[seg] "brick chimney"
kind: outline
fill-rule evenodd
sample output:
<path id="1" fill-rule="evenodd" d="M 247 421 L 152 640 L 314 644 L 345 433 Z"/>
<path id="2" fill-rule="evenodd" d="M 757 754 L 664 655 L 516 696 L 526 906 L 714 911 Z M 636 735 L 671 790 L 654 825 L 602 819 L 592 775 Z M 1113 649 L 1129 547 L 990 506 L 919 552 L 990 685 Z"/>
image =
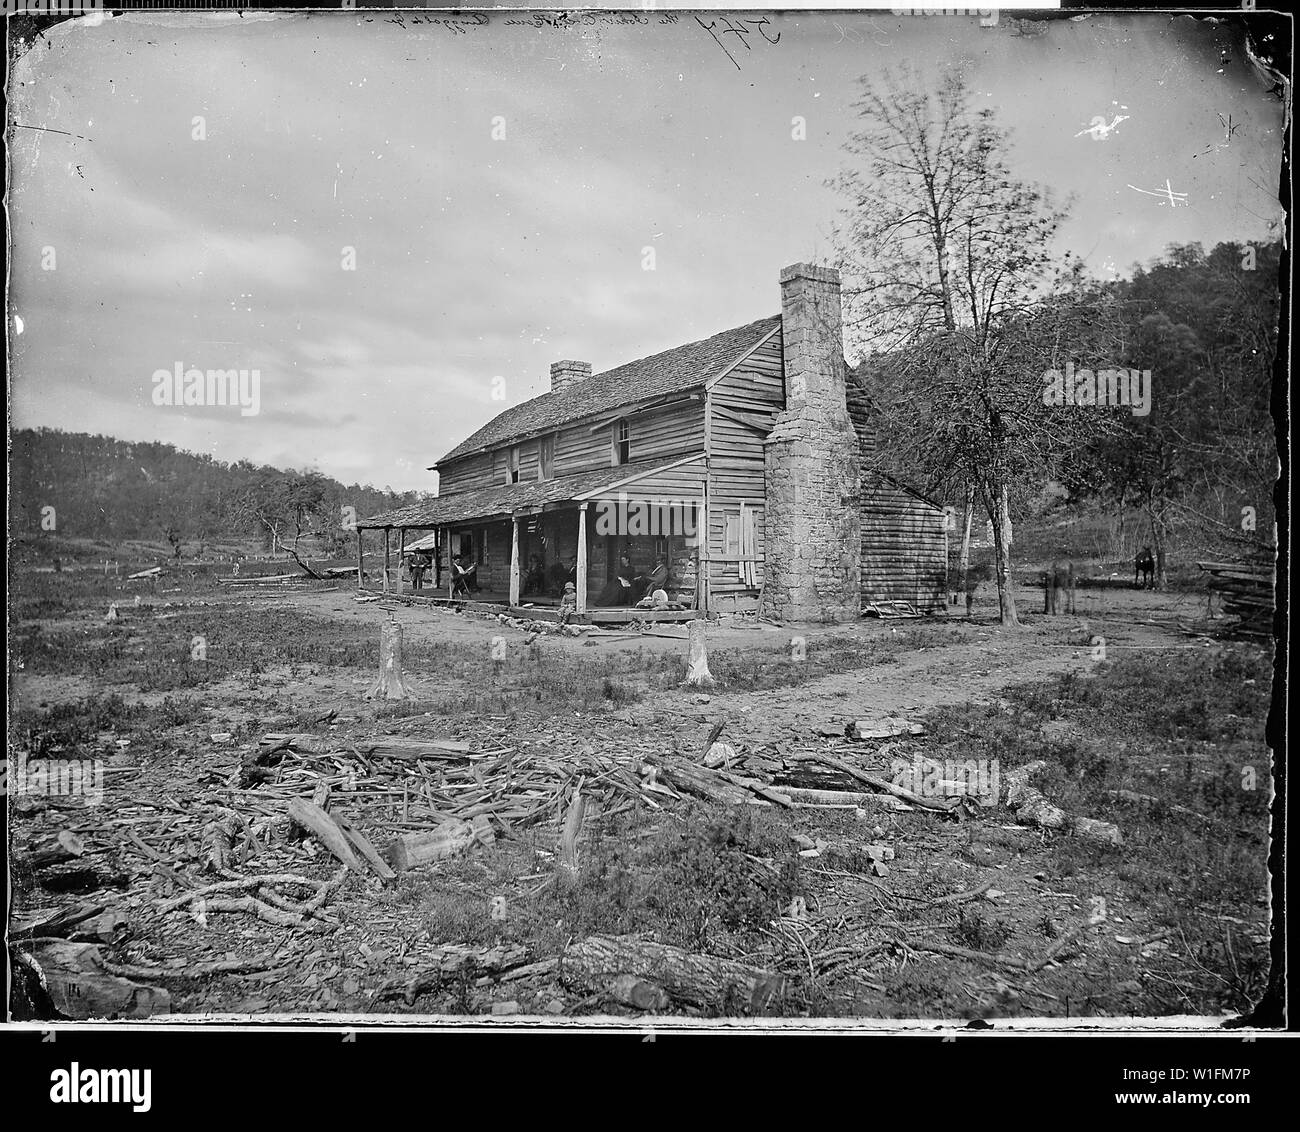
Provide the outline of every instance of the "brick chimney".
<path id="1" fill-rule="evenodd" d="M 558 393 L 569 387 L 591 376 L 592 366 L 590 362 L 567 360 L 562 360 L 550 364 L 551 393 Z"/>
<path id="2" fill-rule="evenodd" d="M 761 613 L 776 620 L 812 622 L 856 621 L 860 616 L 861 580 L 860 443 L 847 407 L 839 273 L 832 268 L 802 263 L 786 267 L 780 274 L 786 408 L 776 419 L 765 446 L 766 507 L 764 520 L 765 574 Z"/>

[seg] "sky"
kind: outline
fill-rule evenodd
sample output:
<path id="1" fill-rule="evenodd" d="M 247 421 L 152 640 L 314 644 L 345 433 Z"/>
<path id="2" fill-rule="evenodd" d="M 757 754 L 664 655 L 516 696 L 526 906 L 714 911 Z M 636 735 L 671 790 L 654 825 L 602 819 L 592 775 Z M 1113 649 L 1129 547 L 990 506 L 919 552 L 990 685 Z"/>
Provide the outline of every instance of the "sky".
<path id="1" fill-rule="evenodd" d="M 9 323 L 11 428 L 43 426 L 168 443 L 217 458 L 319 470 L 345 482 L 433 491 L 431 464 L 502 409 L 547 391 L 552 360 L 587 359 L 597 372 L 779 311 L 778 270 L 794 261 L 832 262 L 839 199 L 827 183 L 843 167 L 860 79 L 908 62 L 935 76 L 957 67 L 1014 138 L 1013 172 L 1074 201 L 1058 251 L 1079 254 L 1096 275 L 1124 274 L 1176 243 L 1278 238 L 1282 110 L 1227 25 L 1165 15 L 1099 15 L 1042 26 L 1016 20 L 858 13 L 710 16 L 645 12 L 638 23 L 548 26 L 527 13 L 355 13 L 214 15 L 136 13 L 58 24 L 12 68 Z M 176 367 L 259 371 L 259 411 L 155 403 L 153 374 Z"/>

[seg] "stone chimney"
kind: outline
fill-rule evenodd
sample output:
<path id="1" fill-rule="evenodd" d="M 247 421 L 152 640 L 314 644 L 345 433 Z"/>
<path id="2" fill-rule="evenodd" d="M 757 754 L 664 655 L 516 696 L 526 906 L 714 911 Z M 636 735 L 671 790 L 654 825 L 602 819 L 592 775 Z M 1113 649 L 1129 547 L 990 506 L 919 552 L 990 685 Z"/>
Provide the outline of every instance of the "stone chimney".
<path id="1" fill-rule="evenodd" d="M 776 419 L 765 446 L 766 509 L 764 519 L 765 561 L 761 614 L 777 620 L 816 622 L 856 621 L 860 616 L 861 576 L 860 457 L 858 437 L 847 407 L 839 273 L 832 268 L 800 263 L 785 268 L 780 274 L 786 408 Z"/>
<path id="2" fill-rule="evenodd" d="M 562 360 L 550 364 L 551 393 L 558 393 L 569 387 L 591 376 L 592 366 L 590 362 L 567 360 Z"/>

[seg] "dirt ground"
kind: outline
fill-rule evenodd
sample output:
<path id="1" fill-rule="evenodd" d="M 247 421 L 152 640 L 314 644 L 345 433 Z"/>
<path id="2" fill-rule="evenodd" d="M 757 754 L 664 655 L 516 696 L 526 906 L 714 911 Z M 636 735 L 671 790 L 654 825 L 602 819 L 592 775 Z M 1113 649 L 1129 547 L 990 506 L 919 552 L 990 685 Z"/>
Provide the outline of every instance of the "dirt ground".
<path id="1" fill-rule="evenodd" d="M 1135 811 L 1093 812 L 1127 826 L 1124 850 L 1107 851 L 1019 820 L 1002 804 L 951 820 L 924 810 L 762 807 L 738 818 L 695 800 L 596 807 L 582 834 L 578 881 L 554 880 L 562 806 L 525 829 L 500 828 L 495 843 L 405 874 L 392 886 L 350 875 L 330 893 L 325 931 L 273 925 L 234 911 L 205 916 L 163 905 L 217 876 L 204 868 L 200 814 L 245 807 L 253 830 L 234 875 L 291 870 L 323 884 L 337 863 L 318 843 L 287 838 L 277 808 L 290 782 L 281 769 L 273 788 L 236 788 L 239 767 L 264 732 L 305 732 L 343 747 L 363 736 L 442 737 L 487 753 L 638 768 L 646 757 L 701 758 L 717 725 L 748 775 L 761 765 L 780 790 L 781 760 L 821 753 L 885 778 L 894 759 L 994 753 L 1014 762 L 1045 754 L 1059 780 L 1054 800 L 1097 803 L 1102 786 L 1150 796 L 1186 758 L 1178 799 L 1216 799 L 1247 750 L 1267 796 L 1267 678 L 1232 668 L 1240 735 L 1147 734 L 1129 717 L 1112 732 L 1093 691 L 1130 663 L 1222 671 L 1225 647 L 1179 629 L 1204 622 L 1204 597 L 1099 586 L 1080 591 L 1075 615 L 1043 616 L 1041 590 L 1019 587 L 1020 629 L 1000 628 L 989 594 L 966 616 L 799 627 L 733 619 L 708 630 L 718 685 L 684 689 L 685 628 L 561 637 L 471 614 L 356 600 L 352 588 L 240 590 L 161 585 L 134 607 L 123 592 L 120 621 L 104 624 L 105 589 L 19 612 L 11 697 L 21 745 L 52 742 L 56 758 L 98 751 L 110 767 L 103 805 L 78 811 L 52 799 L 11 815 L 18 850 L 72 828 L 126 878 L 111 890 L 51 891 L 20 869 L 15 912 L 20 918 L 94 899 L 120 912 L 125 922 L 91 939 L 118 966 L 158 972 L 175 1013 L 207 1016 L 326 1013 L 638 1018 L 642 1012 L 548 972 L 504 979 L 482 965 L 407 997 L 393 990 L 459 948 L 546 960 L 577 938 L 629 929 L 784 975 L 795 990 L 779 1012 L 788 1017 L 970 1019 L 1223 1015 L 1244 1009 L 1267 975 L 1266 819 L 1255 811 L 1234 858 L 1206 866 L 1208 834 L 1159 810 L 1158 832 L 1193 857 L 1161 861 L 1164 842 L 1133 833 Z M 681 845 L 723 829 L 705 856 L 718 876 L 746 857 L 782 880 L 740 895 L 690 864 L 702 893 L 688 914 L 645 883 L 647 872 L 685 868 Z M 416 701 L 395 707 L 369 701 L 381 625 L 392 618 L 402 625 Z M 391 790 L 336 802 L 380 846 L 401 816 Z M 1223 883 L 1187 914 L 1213 921 L 1199 936 L 1175 913 L 1181 868 L 1208 876 L 1223 868 Z M 850 721 L 887 715 L 923 721 L 924 734 L 880 744 L 843 737 Z M 197 626 L 213 655 L 239 654 L 217 671 L 176 676 Z M 61 720 L 106 696 L 121 697 L 110 713 L 58 743 Z M 309 758 L 293 765 L 305 798 L 339 767 Z M 1141 684 L 1112 681 L 1128 712 L 1142 708 Z M 251 968 L 198 978 L 185 973 L 204 961 Z M 883 874 L 862 852 L 883 842 L 893 850 Z M 550 700 L 526 694 L 541 672 L 555 681 Z M 1236 893 L 1228 869 L 1245 869 L 1254 887 Z M 676 1004 L 665 1015 L 710 1015 L 718 1010 Z"/>

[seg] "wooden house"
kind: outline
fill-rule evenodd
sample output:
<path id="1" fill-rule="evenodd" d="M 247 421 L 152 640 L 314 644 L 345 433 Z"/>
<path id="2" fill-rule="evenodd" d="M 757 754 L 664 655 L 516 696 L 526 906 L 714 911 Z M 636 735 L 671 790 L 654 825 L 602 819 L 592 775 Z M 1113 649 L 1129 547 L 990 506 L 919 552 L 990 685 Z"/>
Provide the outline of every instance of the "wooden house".
<path id="1" fill-rule="evenodd" d="M 847 620 L 859 617 L 862 600 L 906 599 L 925 609 L 945 608 L 946 547 L 933 538 L 943 527 L 943 509 L 898 485 L 858 473 L 868 414 L 850 417 L 845 384 L 838 273 L 803 263 L 781 272 L 782 312 L 594 375 L 588 362 L 554 362 L 549 392 L 502 411 L 436 462 L 441 491 L 435 500 L 360 521 L 358 528 L 398 533 L 398 560 L 413 551 L 436 551 L 442 566 L 439 592 L 453 595 L 452 560 L 473 571 L 479 601 L 555 606 L 567 576 L 574 581 L 578 617 L 625 620 L 658 562 L 668 571 L 662 587 L 677 610 L 652 614 L 657 618 L 755 609 L 782 620 Z M 920 580 L 933 573 L 938 580 L 932 594 Z M 386 551 L 384 585 L 389 586 L 391 559 Z M 409 543 L 410 532 L 428 532 Z"/>

